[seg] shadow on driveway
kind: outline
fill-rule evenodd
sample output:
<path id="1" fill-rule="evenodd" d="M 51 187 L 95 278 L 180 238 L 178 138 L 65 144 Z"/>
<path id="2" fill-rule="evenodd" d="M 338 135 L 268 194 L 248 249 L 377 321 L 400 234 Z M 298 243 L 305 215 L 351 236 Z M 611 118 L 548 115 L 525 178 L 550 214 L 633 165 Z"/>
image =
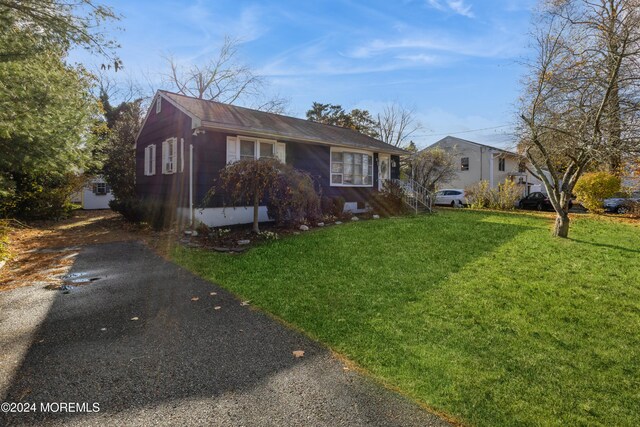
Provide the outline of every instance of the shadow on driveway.
<path id="1" fill-rule="evenodd" d="M 83 248 L 70 271 L 99 280 L 75 288 L 68 294 L 33 286 L 0 293 L 0 345 L 4 353 L 0 358 L 0 400 L 12 402 L 48 403 L 59 402 L 98 403 L 101 411 L 89 413 L 58 413 L 0 414 L 0 425 L 38 424 L 55 425 L 170 425 L 346 425 L 350 426 L 367 425 L 447 425 L 443 421 L 401 396 L 382 388 L 371 380 L 348 370 L 324 348 L 247 306 L 219 288 L 160 258 L 138 242 L 102 244 Z M 294 350 L 304 350 L 304 358 L 293 357 Z"/>

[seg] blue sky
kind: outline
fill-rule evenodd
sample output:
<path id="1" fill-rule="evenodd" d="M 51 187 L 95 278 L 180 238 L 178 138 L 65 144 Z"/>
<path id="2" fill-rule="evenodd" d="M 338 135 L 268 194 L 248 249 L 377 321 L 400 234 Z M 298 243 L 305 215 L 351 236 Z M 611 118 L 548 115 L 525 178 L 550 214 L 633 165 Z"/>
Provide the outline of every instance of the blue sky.
<path id="1" fill-rule="evenodd" d="M 245 1 L 111 0 L 106 2 L 123 16 L 114 35 L 122 46 L 120 53 L 127 75 L 146 80 L 151 87 L 159 86 L 159 74 L 165 66 L 161 56 L 171 54 L 181 62 L 202 62 L 216 53 L 224 36 L 228 35 L 242 39 L 240 54 L 243 61 L 268 78 L 270 91 L 290 99 L 290 115 L 302 117 L 313 101 L 342 104 L 345 108 L 366 108 L 373 112 L 379 111 L 386 103 L 395 101 L 414 108 L 425 128 L 414 139 L 423 147 L 447 134 L 507 148 L 511 140 L 508 127 L 465 133 L 460 132 L 506 125 L 513 122 L 513 106 L 519 92 L 518 84 L 523 71 L 519 60 L 526 54 L 527 34 L 534 0 L 503 0 L 293 1 L 285 0 Z"/>

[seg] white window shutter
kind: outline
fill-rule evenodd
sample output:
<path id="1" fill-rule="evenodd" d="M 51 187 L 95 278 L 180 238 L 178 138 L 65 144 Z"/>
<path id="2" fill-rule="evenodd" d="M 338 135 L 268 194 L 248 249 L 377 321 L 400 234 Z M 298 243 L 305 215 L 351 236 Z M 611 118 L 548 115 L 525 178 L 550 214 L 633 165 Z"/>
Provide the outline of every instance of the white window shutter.
<path id="1" fill-rule="evenodd" d="M 165 174 L 167 173 L 167 169 L 168 151 L 168 142 L 166 139 L 162 144 L 162 173 Z"/>
<path id="2" fill-rule="evenodd" d="M 282 163 L 286 163 L 286 144 L 284 143 L 277 142 L 275 148 L 275 155 Z"/>
<path id="3" fill-rule="evenodd" d="M 154 144 L 149 147 L 150 148 L 151 160 L 151 166 L 150 175 L 155 175 L 156 169 L 156 145 Z"/>
<path id="4" fill-rule="evenodd" d="M 227 144 L 226 163 L 228 164 L 233 163 L 239 160 L 239 146 L 238 141 L 236 137 L 227 137 Z"/>
<path id="5" fill-rule="evenodd" d="M 149 160 L 150 162 L 149 153 L 149 146 L 146 146 L 144 150 L 144 175 L 147 176 L 149 175 Z"/>

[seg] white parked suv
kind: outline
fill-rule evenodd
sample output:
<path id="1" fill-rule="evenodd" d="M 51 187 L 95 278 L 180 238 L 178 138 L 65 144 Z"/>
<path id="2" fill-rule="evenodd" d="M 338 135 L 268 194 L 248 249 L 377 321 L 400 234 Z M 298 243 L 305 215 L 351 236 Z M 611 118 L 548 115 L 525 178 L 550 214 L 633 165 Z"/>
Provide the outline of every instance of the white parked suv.
<path id="1" fill-rule="evenodd" d="M 442 189 L 437 192 L 435 198 L 435 205 L 445 205 L 453 207 L 463 207 L 467 204 L 465 191 L 462 189 Z"/>

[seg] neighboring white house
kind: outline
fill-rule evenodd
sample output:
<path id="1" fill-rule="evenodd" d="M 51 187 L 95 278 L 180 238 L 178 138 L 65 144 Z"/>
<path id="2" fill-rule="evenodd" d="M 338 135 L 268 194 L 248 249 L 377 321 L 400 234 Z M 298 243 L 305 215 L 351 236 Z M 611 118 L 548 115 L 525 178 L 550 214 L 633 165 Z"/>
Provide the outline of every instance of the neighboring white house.
<path id="1" fill-rule="evenodd" d="M 535 191 L 541 191 L 541 181 L 534 177 L 526 168 L 526 159 L 519 154 L 498 148 L 450 136 L 448 136 L 426 148 L 428 149 L 438 147 L 454 154 L 458 167 L 456 179 L 446 183 L 446 187 L 465 189 L 484 180 L 488 182 L 492 189 L 506 180 L 513 181 L 523 186 L 523 195 Z"/>
<path id="2" fill-rule="evenodd" d="M 113 198 L 110 188 L 106 182 L 102 177 L 96 177 L 91 179 L 88 183 L 82 190 L 81 204 L 83 209 L 87 210 L 104 209 L 109 209 L 109 203 Z"/>

